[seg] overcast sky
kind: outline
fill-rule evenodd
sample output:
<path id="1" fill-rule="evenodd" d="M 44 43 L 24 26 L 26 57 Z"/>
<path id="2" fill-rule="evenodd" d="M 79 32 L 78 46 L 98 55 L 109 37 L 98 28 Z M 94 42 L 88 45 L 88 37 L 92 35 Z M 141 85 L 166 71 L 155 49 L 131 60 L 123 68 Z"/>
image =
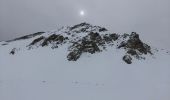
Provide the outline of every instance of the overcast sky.
<path id="1" fill-rule="evenodd" d="M 129 32 L 134 31 L 138 32 L 143 39 L 150 43 L 154 43 L 163 47 L 168 46 L 170 49 L 170 0 L 0 0 L 0 40 L 8 40 L 20 36 L 40 31 L 47 31 L 53 29 L 58 28 L 64 25 L 72 25 L 80 23 L 85 21 L 90 23 L 94 25 L 98 25 L 103 26 L 114 32 Z M 80 10 L 85 10 L 85 17 L 81 17 L 79 14 Z"/>

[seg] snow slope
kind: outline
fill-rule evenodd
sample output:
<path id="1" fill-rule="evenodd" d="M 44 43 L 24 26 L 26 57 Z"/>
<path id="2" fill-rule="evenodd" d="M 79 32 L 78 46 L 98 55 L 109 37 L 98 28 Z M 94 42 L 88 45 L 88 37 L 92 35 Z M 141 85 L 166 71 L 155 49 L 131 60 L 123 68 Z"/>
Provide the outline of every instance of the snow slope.
<path id="1" fill-rule="evenodd" d="M 47 37 L 52 33 L 59 31 L 51 31 L 44 34 L 27 39 L 17 41 L 9 42 L 0 42 L 0 96 L 0 100 L 170 100 L 170 54 L 167 50 L 160 49 L 153 51 L 154 55 L 143 55 L 147 58 L 144 60 L 133 59 L 133 64 L 127 64 L 121 59 L 125 52 L 123 49 L 118 49 L 115 47 L 109 47 L 102 52 L 98 52 L 94 54 L 87 53 L 83 53 L 81 57 L 76 61 L 68 61 L 67 59 L 68 49 L 69 43 L 62 45 L 56 49 L 51 49 L 51 46 L 41 47 L 34 47 L 35 49 L 28 50 L 26 46 L 38 37 L 43 36 Z M 15 55 L 8 54 L 14 47 L 17 48 Z M 59 32 L 63 33 L 60 29 Z M 6 45 L 1 45 L 2 44 L 8 44 Z"/>

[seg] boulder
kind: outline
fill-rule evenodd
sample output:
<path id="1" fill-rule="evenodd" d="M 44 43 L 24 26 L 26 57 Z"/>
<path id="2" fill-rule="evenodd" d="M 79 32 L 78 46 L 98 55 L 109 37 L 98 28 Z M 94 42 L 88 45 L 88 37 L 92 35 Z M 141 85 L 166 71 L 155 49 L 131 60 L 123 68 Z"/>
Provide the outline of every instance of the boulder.
<path id="1" fill-rule="evenodd" d="M 10 52 L 11 55 L 14 55 L 16 51 L 16 48 L 13 48 Z"/>
<path id="2" fill-rule="evenodd" d="M 130 55 L 125 55 L 123 58 L 123 62 L 124 60 L 127 64 L 131 64 L 132 62 L 132 57 Z"/>

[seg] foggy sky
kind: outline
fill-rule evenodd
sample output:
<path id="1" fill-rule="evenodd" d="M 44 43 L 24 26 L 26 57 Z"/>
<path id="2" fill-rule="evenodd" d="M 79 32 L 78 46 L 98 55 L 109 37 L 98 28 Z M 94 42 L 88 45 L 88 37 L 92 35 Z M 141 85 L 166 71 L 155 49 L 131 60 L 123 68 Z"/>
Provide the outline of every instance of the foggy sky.
<path id="1" fill-rule="evenodd" d="M 170 48 L 170 7 L 170 0 L 0 0 L 0 41 L 4 40 L 8 40 L 16 37 L 41 31 L 46 31 L 58 28 L 64 25 L 72 25 L 77 24 L 81 22 L 85 22 L 85 21 L 94 25 L 98 25 L 103 26 L 110 30 L 114 32 L 120 33 L 129 32 L 135 31 L 139 33 L 142 38 L 148 42 L 155 45 L 164 47 L 168 46 Z M 80 9 L 85 11 L 85 16 L 80 18 L 79 14 Z"/>

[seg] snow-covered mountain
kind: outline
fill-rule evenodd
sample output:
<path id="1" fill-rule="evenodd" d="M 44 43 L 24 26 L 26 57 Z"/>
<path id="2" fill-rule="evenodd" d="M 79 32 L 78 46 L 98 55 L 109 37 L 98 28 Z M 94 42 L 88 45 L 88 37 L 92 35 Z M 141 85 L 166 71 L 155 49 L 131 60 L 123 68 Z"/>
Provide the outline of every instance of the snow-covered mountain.
<path id="1" fill-rule="evenodd" d="M 1 41 L 0 44 L 0 100 L 169 100 L 170 86 L 170 52 L 167 50 L 155 48 L 144 42 L 136 32 L 119 34 L 108 31 L 106 28 L 85 23 L 82 23 L 77 25 L 64 27 L 56 30 L 44 32 L 39 32 L 7 41 Z"/>

